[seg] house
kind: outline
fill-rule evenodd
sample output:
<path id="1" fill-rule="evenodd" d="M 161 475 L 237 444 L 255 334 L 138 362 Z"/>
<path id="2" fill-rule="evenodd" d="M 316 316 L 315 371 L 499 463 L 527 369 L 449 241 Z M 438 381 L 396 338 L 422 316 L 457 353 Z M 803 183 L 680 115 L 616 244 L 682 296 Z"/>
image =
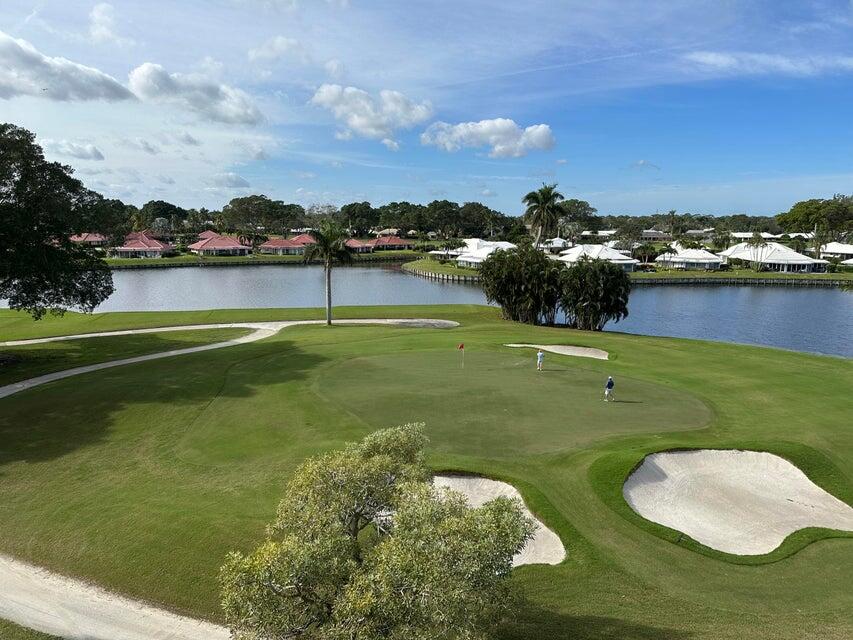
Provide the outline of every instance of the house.
<path id="1" fill-rule="evenodd" d="M 573 264 L 584 259 L 597 260 L 603 260 L 621 266 L 624 270 L 629 272 L 634 270 L 634 266 L 640 262 L 615 250 L 602 244 L 583 244 L 571 248 L 561 252 L 559 260 L 566 263 L 571 266 Z"/>
<path id="2" fill-rule="evenodd" d="M 651 228 L 653 229 L 644 229 L 641 233 L 640 239 L 644 241 L 657 242 L 661 242 L 668 241 L 672 239 L 669 233 Z"/>
<path id="3" fill-rule="evenodd" d="M 515 249 L 517 245 L 503 241 L 489 241 L 476 238 L 470 238 L 464 240 L 466 246 L 462 249 L 460 255 L 456 258 L 457 266 L 469 268 L 479 268 L 488 257 L 497 251 Z"/>
<path id="4" fill-rule="evenodd" d="M 756 232 L 752 231 L 748 231 L 744 232 L 732 232 L 731 237 L 738 240 L 748 240 L 754 237 Z M 777 236 L 768 232 L 760 232 L 760 237 L 766 240 L 778 239 L 779 236 Z"/>
<path id="5" fill-rule="evenodd" d="M 555 237 L 544 241 L 542 244 L 543 249 L 553 252 L 558 252 L 568 248 L 572 246 L 571 242 L 565 239 L 559 237 Z"/>
<path id="6" fill-rule="evenodd" d="M 292 242 L 302 245 L 308 244 L 312 244 L 316 243 L 315 237 L 309 233 L 303 233 L 288 239 Z"/>
<path id="7" fill-rule="evenodd" d="M 366 242 L 371 246 L 373 250 L 396 250 L 413 249 L 415 244 L 411 241 L 402 239 L 397 236 L 381 236 Z"/>
<path id="8" fill-rule="evenodd" d="M 677 251 L 662 254 L 657 257 L 655 261 L 665 267 L 674 269 L 693 270 L 715 270 L 719 268 L 724 259 L 704 249 L 682 249 Z"/>
<path id="9" fill-rule="evenodd" d="M 697 229 L 692 229 L 685 231 L 684 235 L 688 238 L 707 242 L 713 239 L 716 230 L 712 227 L 711 228 Z"/>
<path id="10" fill-rule="evenodd" d="M 305 245 L 289 239 L 281 238 L 271 238 L 257 247 L 257 251 L 262 254 L 273 255 L 300 255 L 304 253 Z"/>
<path id="11" fill-rule="evenodd" d="M 96 233 L 83 233 L 81 234 L 76 234 L 69 237 L 70 241 L 76 244 L 92 247 L 103 247 L 107 245 L 108 240 L 104 235 Z"/>
<path id="12" fill-rule="evenodd" d="M 398 236 L 400 230 L 397 228 L 388 228 L 373 232 L 379 237 L 390 236 Z"/>
<path id="13" fill-rule="evenodd" d="M 345 241 L 345 246 L 355 253 L 368 253 L 373 251 L 373 246 L 369 244 L 353 238 L 351 238 Z"/>
<path id="14" fill-rule="evenodd" d="M 210 230 L 205 230 L 198 234 L 197 237 L 198 240 L 206 240 L 219 235 L 216 231 Z"/>
<path id="15" fill-rule="evenodd" d="M 717 254 L 724 258 L 724 264 L 734 259 L 760 265 L 769 270 L 781 272 L 807 273 L 817 271 L 823 271 L 828 261 L 814 258 L 801 254 L 786 246 L 778 243 L 771 242 L 756 246 L 745 242 L 733 246 Z"/>
<path id="16" fill-rule="evenodd" d="M 113 248 L 112 252 L 115 257 L 124 258 L 160 258 L 175 253 L 175 248 L 170 244 L 157 239 L 151 236 L 147 230 L 140 232 L 133 232 L 127 235 L 122 246 Z"/>
<path id="17" fill-rule="evenodd" d="M 251 253 L 252 249 L 251 247 L 242 243 L 236 237 L 215 235 L 206 239 L 197 241 L 187 247 L 191 252 L 201 256 L 245 256 Z"/>
<path id="18" fill-rule="evenodd" d="M 853 244 L 849 244 L 837 242 L 831 242 L 821 247 L 821 257 L 838 258 L 842 260 L 845 260 L 853 258 Z"/>
<path id="19" fill-rule="evenodd" d="M 581 237 L 589 239 L 590 238 L 609 238 L 615 235 L 618 230 L 614 229 L 604 230 L 596 231 L 586 230 L 581 233 Z"/>

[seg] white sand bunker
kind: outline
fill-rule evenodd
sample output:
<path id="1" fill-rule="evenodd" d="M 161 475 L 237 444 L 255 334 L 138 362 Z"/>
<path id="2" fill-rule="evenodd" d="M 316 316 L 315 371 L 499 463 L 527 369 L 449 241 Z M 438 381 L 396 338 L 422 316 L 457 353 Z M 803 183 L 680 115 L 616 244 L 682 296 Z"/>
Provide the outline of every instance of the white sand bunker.
<path id="1" fill-rule="evenodd" d="M 649 454 L 623 485 L 623 494 L 630 507 L 647 519 L 685 533 L 695 540 L 716 550 L 739 555 L 755 555 L 768 553 L 778 547 L 788 535 L 807 526 L 853 531 L 853 508 L 816 485 L 798 468 L 783 458 L 764 452 L 729 450 L 697 450 Z"/>
<path id="2" fill-rule="evenodd" d="M 599 349 L 586 347 L 566 345 L 546 345 L 524 344 L 505 344 L 504 346 L 516 348 L 528 348 L 539 349 L 556 354 L 607 360 L 608 358 L 608 352 Z"/>
<path id="3" fill-rule="evenodd" d="M 513 559 L 513 567 L 528 564 L 558 564 L 565 559 L 565 549 L 558 535 L 549 529 L 530 512 L 517 489 L 506 483 L 478 476 L 462 475 L 435 475 L 433 482 L 436 487 L 445 487 L 465 495 L 471 507 L 476 508 L 498 497 L 515 498 L 522 502 L 525 515 L 535 521 L 536 527 L 533 537 L 524 548 Z"/>

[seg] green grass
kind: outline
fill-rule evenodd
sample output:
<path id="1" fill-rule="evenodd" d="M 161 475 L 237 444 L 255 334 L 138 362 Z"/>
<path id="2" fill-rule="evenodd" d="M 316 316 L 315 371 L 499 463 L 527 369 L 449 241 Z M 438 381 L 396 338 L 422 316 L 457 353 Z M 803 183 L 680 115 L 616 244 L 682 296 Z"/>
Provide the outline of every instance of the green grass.
<path id="1" fill-rule="evenodd" d="M 193 330 L 110 337 L 102 337 L 28 345 L 0 347 L 0 386 L 57 371 L 107 361 L 225 341 L 247 334 L 250 329 L 212 329 L 208 330 Z"/>
<path id="2" fill-rule="evenodd" d="M 0 619 L 0 637 L 3 640 L 59 640 L 58 638 L 30 629 L 22 627 L 6 620 Z"/>
<path id="3" fill-rule="evenodd" d="M 105 260 L 108 265 L 116 267 L 127 266 L 165 267 L 177 265 L 194 264 L 201 265 L 219 263 L 232 263 L 236 265 L 250 265 L 254 263 L 264 264 L 269 263 L 302 263 L 303 259 L 302 255 L 288 255 L 254 254 L 246 256 L 202 256 L 189 253 L 161 258 L 106 258 Z M 368 261 L 377 257 L 382 257 L 389 260 L 394 259 L 405 260 L 419 254 L 413 250 L 381 250 L 374 253 L 358 254 L 354 256 L 356 262 L 363 261 Z"/>
<path id="4" fill-rule="evenodd" d="M 623 477 L 651 450 L 692 447 L 764 448 L 788 457 L 828 491 L 853 504 L 853 441 L 848 425 L 853 406 L 853 360 L 726 344 L 532 327 L 502 321 L 491 307 L 367 307 L 336 310 L 339 316 L 437 317 L 458 320 L 463 326 L 452 330 L 302 326 L 257 343 L 88 374 L 0 400 L 0 550 L 168 607 L 216 619 L 218 615 L 215 576 L 226 550 L 255 546 L 272 515 L 286 479 L 300 460 L 380 428 L 411 420 L 425 421 L 432 440 L 429 459 L 434 468 L 481 472 L 516 484 L 533 510 L 563 537 L 568 556 L 563 565 L 522 567 L 512 575 L 526 601 L 518 613 L 495 633 L 496 638 L 648 639 L 847 638 L 853 634 L 853 592 L 849 587 L 853 537 L 813 529 L 790 537 L 777 552 L 747 561 L 716 553 L 635 516 L 620 498 Z M 320 310 L 251 310 L 73 316 L 34 323 L 13 312 L 0 313 L 0 334 L 13 337 L 183 323 L 317 317 Z M 535 372 L 532 351 L 501 347 L 508 342 L 576 344 L 608 350 L 609 362 L 546 354 L 546 372 Z M 601 403 L 601 388 L 607 375 L 616 377 L 621 403 Z M 456 344 L 466 343 L 464 371 Z"/>
<path id="5" fill-rule="evenodd" d="M 458 267 L 452 263 L 442 263 L 437 260 L 429 258 L 423 258 L 412 262 L 405 263 L 402 267 L 406 270 L 413 270 L 448 275 L 473 276 L 478 276 L 480 272 L 476 269 Z"/>

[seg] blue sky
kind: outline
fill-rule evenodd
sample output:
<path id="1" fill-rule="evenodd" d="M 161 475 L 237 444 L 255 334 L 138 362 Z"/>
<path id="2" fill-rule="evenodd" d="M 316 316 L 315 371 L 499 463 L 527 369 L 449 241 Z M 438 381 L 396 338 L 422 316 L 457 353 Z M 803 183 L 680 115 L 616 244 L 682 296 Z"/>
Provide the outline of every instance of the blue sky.
<path id="1" fill-rule="evenodd" d="M 139 205 L 154 197 L 186 206 L 220 207 L 232 197 L 255 192 L 308 205 L 367 199 L 376 205 L 395 200 L 479 200 L 510 215 L 521 212 L 520 197 L 543 181 L 558 182 L 564 194 L 589 200 L 602 213 L 642 214 L 667 209 L 718 214 L 775 214 L 800 199 L 853 191 L 850 112 L 853 99 L 853 9 L 849 1 L 634 2 L 630 0 L 501 2 L 482 0 L 402 2 L 395 0 L 167 0 L 92 2 L 72 0 L 4 0 L 0 20 L 0 118 L 35 130 L 49 157 L 71 164 L 90 187 Z"/>

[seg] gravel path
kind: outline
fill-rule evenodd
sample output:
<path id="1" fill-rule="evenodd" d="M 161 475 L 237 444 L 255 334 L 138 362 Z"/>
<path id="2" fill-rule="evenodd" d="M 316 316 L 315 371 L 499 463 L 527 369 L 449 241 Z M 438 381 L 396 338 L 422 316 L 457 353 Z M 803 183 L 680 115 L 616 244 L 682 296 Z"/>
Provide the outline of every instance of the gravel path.
<path id="1" fill-rule="evenodd" d="M 516 348 L 526 348 L 539 349 L 556 354 L 605 360 L 608 360 L 608 352 L 599 349 L 586 347 L 566 345 L 546 345 L 524 344 L 505 344 L 504 346 Z"/>
<path id="2" fill-rule="evenodd" d="M 717 550 L 738 555 L 754 555 L 768 553 L 778 547 L 788 535 L 807 526 L 853 531 L 853 508 L 814 484 L 800 469 L 781 457 L 765 452 L 730 450 L 666 451 L 649 455 L 629 477 L 622 488 L 627 503 L 639 514 L 650 520 L 685 533 L 700 543 Z"/>

